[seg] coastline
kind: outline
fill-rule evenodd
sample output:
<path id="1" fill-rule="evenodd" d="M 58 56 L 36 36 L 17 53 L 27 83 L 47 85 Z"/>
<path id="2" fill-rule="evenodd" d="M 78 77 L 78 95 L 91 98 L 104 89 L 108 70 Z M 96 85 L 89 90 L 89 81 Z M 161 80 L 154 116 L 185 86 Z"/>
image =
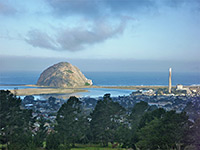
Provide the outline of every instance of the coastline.
<path id="1" fill-rule="evenodd" d="M 144 85 L 146 86 L 140 85 L 141 86 L 137 85 L 136 86 L 132 85 L 134 86 L 93 86 L 90 88 L 103 88 L 118 89 L 130 89 L 134 90 L 147 89 L 156 89 L 163 88 L 167 88 L 167 86 L 153 85 Z"/>
<path id="2" fill-rule="evenodd" d="M 87 88 L 100 89 L 98 88 L 115 89 L 119 89 L 136 90 L 153 89 L 153 90 L 160 89 L 164 89 L 168 88 L 168 86 L 154 85 L 145 85 L 137 86 L 139 85 L 133 86 L 135 85 L 131 86 L 95 86 L 97 85 L 90 86 L 72 87 L 64 88 L 60 88 L 44 86 L 32 85 L 24 85 L 22 86 L 29 87 L 33 87 L 33 88 L 29 88 L 17 89 L 13 90 L 15 89 L 10 90 L 10 91 L 18 96 L 27 95 L 34 95 L 51 94 L 70 94 L 82 92 L 88 92 Z M 192 89 L 200 89 L 200 86 L 183 86 Z M 175 88 L 175 86 L 172 86 L 172 88 Z M 34 88 L 36 87 L 38 87 L 39 88 Z"/>
<path id="3" fill-rule="evenodd" d="M 104 88 L 119 89 L 134 89 L 134 90 L 146 88 L 158 89 L 159 88 L 166 88 L 169 86 L 159 85 L 132 85 L 128 86 L 130 85 L 126 86 L 103 86 L 94 85 L 90 86 L 83 86 L 75 87 L 63 88 L 66 89 L 76 89 L 81 88 L 79 89 L 88 88 Z M 55 87 L 44 86 L 32 85 L 24 85 L 22 86 L 32 87 L 47 88 L 57 88 Z M 176 86 L 171 86 L 174 87 Z"/>

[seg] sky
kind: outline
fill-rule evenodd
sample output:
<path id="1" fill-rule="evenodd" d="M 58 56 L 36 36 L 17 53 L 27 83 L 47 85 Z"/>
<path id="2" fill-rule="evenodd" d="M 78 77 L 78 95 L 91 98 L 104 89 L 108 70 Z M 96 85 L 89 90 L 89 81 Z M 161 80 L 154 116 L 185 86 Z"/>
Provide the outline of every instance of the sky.
<path id="1" fill-rule="evenodd" d="M 84 71 L 127 71 L 131 72 L 144 71 L 166 71 L 170 67 L 179 72 L 200 72 L 200 0 L 30 0 L 26 1 L 18 0 L 0 0 L 0 71 L 40 71 L 53 64 L 63 61 L 69 62 L 78 67 Z"/>

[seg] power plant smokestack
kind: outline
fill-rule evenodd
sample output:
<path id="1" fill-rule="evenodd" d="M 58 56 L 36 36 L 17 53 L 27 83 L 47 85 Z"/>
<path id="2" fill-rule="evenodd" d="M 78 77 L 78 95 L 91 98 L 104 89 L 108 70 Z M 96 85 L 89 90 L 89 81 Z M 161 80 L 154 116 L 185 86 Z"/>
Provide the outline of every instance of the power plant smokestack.
<path id="1" fill-rule="evenodd" d="M 172 85 L 171 78 L 171 74 L 172 70 L 173 69 L 169 68 L 169 79 L 168 92 L 171 93 L 171 83 Z"/>

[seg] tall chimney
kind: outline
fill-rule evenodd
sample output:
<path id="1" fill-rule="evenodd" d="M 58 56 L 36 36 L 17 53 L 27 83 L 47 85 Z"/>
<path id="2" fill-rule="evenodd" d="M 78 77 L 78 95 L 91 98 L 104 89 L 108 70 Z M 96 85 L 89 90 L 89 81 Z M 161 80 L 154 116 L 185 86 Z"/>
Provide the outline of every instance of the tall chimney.
<path id="1" fill-rule="evenodd" d="M 171 83 L 172 85 L 171 80 L 171 74 L 172 70 L 173 69 L 169 68 L 169 79 L 168 92 L 171 93 Z"/>

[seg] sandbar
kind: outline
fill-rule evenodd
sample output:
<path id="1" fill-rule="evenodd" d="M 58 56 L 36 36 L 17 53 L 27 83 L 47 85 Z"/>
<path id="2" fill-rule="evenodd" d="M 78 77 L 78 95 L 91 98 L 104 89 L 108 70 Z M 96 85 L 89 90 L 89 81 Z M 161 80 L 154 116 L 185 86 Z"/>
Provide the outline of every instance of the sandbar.
<path id="1" fill-rule="evenodd" d="M 33 87 L 39 87 L 37 88 L 29 88 L 13 90 L 9 90 L 13 93 L 19 96 L 24 95 L 33 95 L 50 94 L 69 94 L 83 92 L 88 92 L 87 88 L 100 88 L 117 89 L 127 89 L 132 90 L 149 89 L 154 89 L 152 90 L 161 89 L 165 89 L 169 87 L 167 86 L 162 86 L 154 85 L 156 86 L 151 85 L 147 86 L 146 85 L 142 86 L 108 86 L 94 86 L 96 85 L 90 86 L 73 87 L 67 88 L 55 88 L 42 86 L 34 85 L 24 85 L 22 86 Z M 200 86 L 184 86 L 191 89 L 197 89 L 198 91 L 200 90 Z M 175 86 L 171 87 L 174 88 L 175 88 Z"/>
<path id="2" fill-rule="evenodd" d="M 77 93 L 82 92 L 86 92 L 88 91 L 84 89 L 70 88 L 25 88 L 27 89 L 22 89 L 10 90 L 10 91 L 18 96 L 27 95 L 34 95 L 49 94 L 66 94 Z"/>

